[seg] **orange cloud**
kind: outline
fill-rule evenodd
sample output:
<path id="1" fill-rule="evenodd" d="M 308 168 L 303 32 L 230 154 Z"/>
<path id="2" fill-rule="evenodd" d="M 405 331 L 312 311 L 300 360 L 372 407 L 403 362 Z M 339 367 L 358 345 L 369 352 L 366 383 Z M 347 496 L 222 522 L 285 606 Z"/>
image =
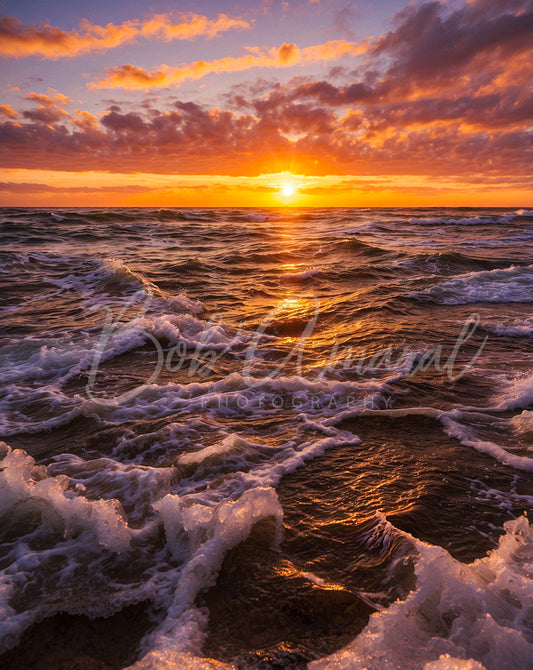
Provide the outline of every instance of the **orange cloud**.
<path id="1" fill-rule="evenodd" d="M 32 92 L 24 95 L 25 98 L 41 104 L 47 107 L 53 107 L 57 104 L 61 104 L 65 105 L 70 103 L 73 101 L 66 96 L 60 93 L 56 93 L 51 97 L 47 95 Z"/>
<path id="2" fill-rule="evenodd" d="M 4 104 L 0 105 L 0 114 L 8 118 L 13 119 L 17 117 L 18 113 L 14 110 L 12 106 L 8 104 Z"/>
<path id="3" fill-rule="evenodd" d="M 30 169 L 45 164 L 49 170 L 80 171 L 105 170 L 116 173 L 141 173 L 149 165 L 154 174 L 254 175 L 287 171 L 302 175 L 374 175 L 373 185 L 379 175 L 422 175 L 427 181 L 450 178 L 455 183 L 480 178 L 478 193 L 506 189 L 517 200 L 529 202 L 531 129 L 531 44 L 525 35 L 533 26 L 533 11 L 520 13 L 517 8 L 532 0 L 513 0 L 512 10 L 499 0 L 479 0 L 456 10 L 437 1 L 407 10 L 397 18 L 396 27 L 382 39 L 362 45 L 342 40 L 301 48 L 290 42 L 274 48 L 248 47 L 241 56 L 185 64 L 180 67 L 162 66 L 151 71 L 129 64 L 107 71 L 112 85 L 141 89 L 179 84 L 185 78 L 197 79 L 210 72 L 236 71 L 259 66 L 275 68 L 329 60 L 366 51 L 367 58 L 356 73 L 338 67 L 336 74 L 315 82 L 309 75 L 285 82 L 243 82 L 223 94 L 221 108 L 152 96 L 137 106 L 125 102 L 123 110 L 115 99 L 102 115 L 77 110 L 69 116 L 58 107 L 66 102 L 55 91 L 27 94 L 37 109 L 22 111 L 16 119 L 8 107 L 3 110 L 4 122 L 0 124 L 0 161 L 5 167 Z"/>
<path id="4" fill-rule="evenodd" d="M 358 43 L 341 40 L 335 40 L 323 44 L 311 46 L 300 49 L 293 43 L 284 43 L 278 48 L 263 51 L 258 47 L 248 47 L 249 54 L 236 57 L 230 56 L 210 61 L 197 61 L 177 67 L 163 65 L 150 71 L 130 64 L 107 68 L 105 78 L 87 85 L 92 89 L 107 88 L 121 88 L 129 90 L 177 86 L 186 79 L 198 79 L 210 73 L 233 72 L 241 71 L 256 67 L 273 67 L 278 68 L 327 60 L 335 60 L 347 55 L 358 55 L 367 51 L 367 43 Z"/>
<path id="5" fill-rule="evenodd" d="M 52 59 L 83 54 L 115 48 L 133 41 L 139 37 L 163 39 L 169 41 L 176 39 L 183 40 L 191 40 L 200 36 L 213 37 L 228 30 L 250 28 L 250 24 L 244 20 L 221 14 L 215 19 L 209 19 L 205 16 L 192 13 L 182 14 L 180 23 L 173 23 L 169 14 L 158 14 L 143 22 L 136 20 L 126 21 L 119 25 L 110 23 L 105 26 L 95 25 L 84 19 L 80 23 L 80 31 L 72 30 L 68 32 L 48 24 L 39 25 L 22 23 L 18 18 L 5 16 L 0 18 L 0 55 L 6 57 L 15 57 L 40 56 Z"/>
<path id="6" fill-rule="evenodd" d="M 439 109 L 449 114 L 443 105 L 431 104 L 416 117 L 410 117 L 411 109 L 385 106 L 364 113 L 350 112 L 340 118 L 333 110 L 281 99 L 255 102 L 255 114 L 240 114 L 227 110 L 205 108 L 191 102 L 175 102 L 173 110 L 161 111 L 151 109 L 145 114 L 110 109 L 100 120 L 80 109 L 70 117 L 61 109 L 45 105 L 23 112 L 24 123 L 7 120 L 0 124 L 0 162 L 4 167 L 31 168 L 37 164 L 47 165 L 49 170 L 108 170 L 114 172 L 140 172 L 149 164 L 154 173 L 218 174 L 222 168 L 225 175 L 250 175 L 287 170 L 306 175 L 344 174 L 378 174 L 473 175 L 482 167 L 485 177 L 529 176 L 528 148 L 530 144 L 528 128 L 514 128 L 503 123 L 488 133 L 484 129 L 466 126 L 463 121 L 470 113 L 467 109 L 457 118 L 453 109 L 449 118 L 434 116 Z M 492 109 L 488 105 L 486 112 L 488 118 Z"/>
<path id="7" fill-rule="evenodd" d="M 68 113 L 63 109 L 56 107 L 60 104 L 66 105 L 73 101 L 69 98 L 62 94 L 49 89 L 53 96 L 32 92 L 25 94 L 25 98 L 34 102 L 38 103 L 37 108 L 30 110 L 26 110 L 21 113 L 23 117 L 32 121 L 47 124 L 53 124 L 63 119 L 68 118 Z"/>
<path id="8" fill-rule="evenodd" d="M 212 38 L 217 36 L 221 33 L 234 29 L 247 29 L 251 27 L 247 21 L 239 18 L 231 18 L 224 14 L 220 14 L 215 20 L 210 20 L 205 16 L 192 13 L 181 14 L 182 23 L 172 23 L 168 14 L 161 14 L 155 15 L 149 20 L 143 23 L 140 32 L 144 37 L 155 37 L 169 41 L 176 39 L 181 40 L 190 40 L 200 36 Z"/>
<path id="9" fill-rule="evenodd" d="M 75 126 L 86 132 L 91 131 L 99 132 L 99 125 L 97 117 L 84 110 L 75 109 L 75 116 L 71 119 L 74 126 Z"/>
<path id="10" fill-rule="evenodd" d="M 299 58 L 299 50 L 297 46 L 293 43 L 284 43 L 277 51 L 277 55 L 282 64 L 291 65 L 297 62 Z"/>
<path id="11" fill-rule="evenodd" d="M 305 61 L 310 62 L 314 62 L 324 60 L 333 61 L 348 55 L 359 55 L 365 53 L 368 49 L 371 43 L 367 40 L 359 43 L 344 40 L 332 40 L 322 44 L 308 47 L 302 50 Z"/>

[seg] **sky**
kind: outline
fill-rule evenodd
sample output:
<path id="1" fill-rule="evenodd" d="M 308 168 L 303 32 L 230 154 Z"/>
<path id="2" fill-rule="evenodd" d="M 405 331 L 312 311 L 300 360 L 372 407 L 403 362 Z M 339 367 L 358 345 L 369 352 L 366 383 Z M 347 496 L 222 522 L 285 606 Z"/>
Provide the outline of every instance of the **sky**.
<path id="1" fill-rule="evenodd" d="M 533 0 L 474 0 L 347 2 L 332 0 L 260 0 L 256 2 L 200 0 L 196 2 L 92 0 L 91 4 L 51 0 L 0 0 L 0 206 L 179 206 L 417 206 L 533 206 Z"/>

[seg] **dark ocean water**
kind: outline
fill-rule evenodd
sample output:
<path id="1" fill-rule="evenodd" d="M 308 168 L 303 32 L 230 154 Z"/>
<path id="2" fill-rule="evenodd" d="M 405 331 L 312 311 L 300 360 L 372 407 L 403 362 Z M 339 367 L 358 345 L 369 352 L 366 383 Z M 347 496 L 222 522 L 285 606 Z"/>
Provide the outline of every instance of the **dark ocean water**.
<path id="1" fill-rule="evenodd" d="M 87 210 L 4 209 L 1 213 L 0 286 L 1 339 L 0 368 L 0 616 L 0 667 L 16 667 L 17 644 L 40 645 L 33 624 L 61 612 L 68 616 L 111 617 L 139 602 L 149 623 L 131 640 L 129 657 L 113 667 L 182 669 L 195 668 L 425 669 L 514 670 L 533 667 L 533 533 L 527 520 L 533 509 L 533 211 L 506 209 L 133 209 Z"/>

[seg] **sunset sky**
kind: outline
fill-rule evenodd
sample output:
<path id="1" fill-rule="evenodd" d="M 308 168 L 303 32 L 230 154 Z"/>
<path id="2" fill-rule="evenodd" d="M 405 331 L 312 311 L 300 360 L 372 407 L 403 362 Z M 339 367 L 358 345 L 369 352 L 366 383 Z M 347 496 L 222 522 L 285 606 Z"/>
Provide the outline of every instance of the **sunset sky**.
<path id="1" fill-rule="evenodd" d="M 9 0 L 0 2 L 0 53 L 2 72 L 0 110 L 0 205 L 7 206 L 431 206 L 532 206 L 533 124 L 533 0 L 477 0 L 416 3 L 397 0 L 346 3 L 335 0 L 278 0 L 186 3 L 97 0 L 87 4 L 55 0 Z"/>

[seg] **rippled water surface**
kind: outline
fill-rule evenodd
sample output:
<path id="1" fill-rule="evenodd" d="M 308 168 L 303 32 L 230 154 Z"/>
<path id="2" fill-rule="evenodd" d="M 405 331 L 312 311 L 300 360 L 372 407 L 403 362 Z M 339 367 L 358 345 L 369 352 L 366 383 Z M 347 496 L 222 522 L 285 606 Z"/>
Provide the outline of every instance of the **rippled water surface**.
<path id="1" fill-rule="evenodd" d="M 92 667 L 293 669 L 416 668 L 526 669 L 533 666 L 533 537 L 528 518 L 533 506 L 533 211 L 496 209 L 221 209 L 1 210 L 0 307 L 2 322 L 0 357 L 0 639 L 0 667 L 71 667 L 76 655 Z M 73 649 L 89 631 L 106 644 Z"/>

